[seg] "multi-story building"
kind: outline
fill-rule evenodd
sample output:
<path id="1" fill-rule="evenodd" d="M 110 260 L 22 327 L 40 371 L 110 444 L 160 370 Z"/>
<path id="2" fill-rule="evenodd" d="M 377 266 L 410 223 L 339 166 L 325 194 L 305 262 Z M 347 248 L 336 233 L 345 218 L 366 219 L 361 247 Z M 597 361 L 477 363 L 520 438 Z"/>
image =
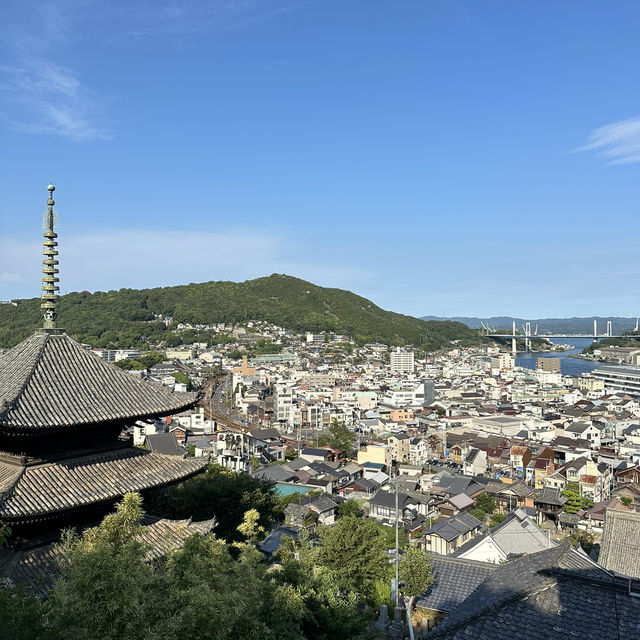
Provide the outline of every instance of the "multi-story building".
<path id="1" fill-rule="evenodd" d="M 561 371 L 561 362 L 560 358 L 555 358 L 537 357 L 537 370 L 549 372 L 560 373 Z"/>
<path id="2" fill-rule="evenodd" d="M 515 361 L 512 355 L 508 353 L 500 353 L 497 355 L 491 357 L 491 369 L 494 369 L 502 371 L 508 371 L 513 369 L 515 365 Z"/>
<path id="3" fill-rule="evenodd" d="M 395 373 L 414 373 L 414 355 L 412 351 L 404 351 L 399 347 L 390 353 L 390 363 L 391 371 Z"/>
<path id="4" fill-rule="evenodd" d="M 279 422 L 293 425 L 293 390 L 291 385 L 287 383 L 276 383 L 274 389 L 274 417 Z"/>
<path id="5" fill-rule="evenodd" d="M 420 466 L 426 464 L 429 458 L 429 449 L 427 441 L 422 438 L 411 438 L 409 445 L 409 462 L 411 465 Z"/>
<path id="6" fill-rule="evenodd" d="M 606 391 L 615 392 L 621 391 L 630 395 L 640 397 L 640 367 L 634 366 L 604 366 L 596 368 L 592 373 L 593 377 L 603 381 Z"/>
<path id="7" fill-rule="evenodd" d="M 387 441 L 391 449 L 391 454 L 394 461 L 405 463 L 409 461 L 410 447 L 410 442 L 411 438 L 408 434 L 402 433 L 400 434 L 395 434 L 389 437 Z"/>
<path id="8" fill-rule="evenodd" d="M 577 388 L 581 391 L 586 392 L 604 392 L 604 381 L 605 380 L 593 377 L 591 374 L 583 374 L 576 379 Z"/>

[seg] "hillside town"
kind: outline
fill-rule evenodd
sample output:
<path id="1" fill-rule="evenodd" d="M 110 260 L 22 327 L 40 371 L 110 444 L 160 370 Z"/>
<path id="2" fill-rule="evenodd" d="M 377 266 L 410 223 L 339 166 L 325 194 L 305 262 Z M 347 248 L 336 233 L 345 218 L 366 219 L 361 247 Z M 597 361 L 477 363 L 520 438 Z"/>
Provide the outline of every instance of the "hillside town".
<path id="1" fill-rule="evenodd" d="M 133 374 L 184 391 L 187 385 L 176 381 L 175 371 L 185 375 L 191 388 L 201 388 L 200 406 L 162 421 L 138 422 L 133 429 L 134 444 L 166 454 L 201 457 L 235 472 L 245 472 L 275 485 L 279 495 L 288 497 L 284 523 L 276 523 L 260 545 L 267 558 L 274 558 L 285 537 L 297 538 L 302 530 L 313 533 L 317 526 L 335 524 L 350 501 L 361 515 L 393 529 L 397 522 L 410 544 L 434 555 L 442 589 L 449 571 L 473 574 L 475 587 L 498 567 L 539 552 L 558 554 L 568 544 L 580 550 L 576 561 L 628 582 L 629 591 L 640 591 L 640 557 L 629 546 L 640 531 L 640 396 L 632 387 L 622 391 L 598 370 L 579 376 L 563 376 L 556 358 L 539 358 L 537 370 L 516 367 L 513 355 L 497 344 L 428 354 L 381 344 L 356 345 L 348 336 L 292 332 L 258 321 L 245 327 L 217 327 L 234 340 L 212 351 L 201 344 L 167 352 L 165 361 Z M 440 606 L 446 594 L 428 592 L 417 604 L 435 615 L 452 612 Z M 274 345 L 274 354 L 252 355 L 252 346 L 259 342 Z M 614 369 L 634 375 L 635 367 L 604 367 Z M 393 633 L 391 617 L 382 625 Z"/>

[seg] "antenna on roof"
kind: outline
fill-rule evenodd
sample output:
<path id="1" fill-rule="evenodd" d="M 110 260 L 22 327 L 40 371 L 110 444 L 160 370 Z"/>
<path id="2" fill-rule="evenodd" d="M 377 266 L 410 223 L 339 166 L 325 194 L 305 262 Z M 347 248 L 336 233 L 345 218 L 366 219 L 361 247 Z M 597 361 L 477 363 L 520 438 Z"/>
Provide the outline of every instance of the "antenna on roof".
<path id="1" fill-rule="evenodd" d="M 57 266 L 59 262 L 56 258 L 59 252 L 55 249 L 58 245 L 56 240 L 57 236 L 54 230 L 57 226 L 57 215 L 53 208 L 55 202 L 53 198 L 54 186 L 51 182 L 47 188 L 50 194 L 47 201 L 48 209 L 44 212 L 43 225 L 44 231 L 43 254 L 43 270 L 41 304 L 42 315 L 44 319 L 43 326 L 44 330 L 56 328 L 57 302 L 58 297 L 56 293 L 59 289 L 57 282 L 59 282 Z"/>

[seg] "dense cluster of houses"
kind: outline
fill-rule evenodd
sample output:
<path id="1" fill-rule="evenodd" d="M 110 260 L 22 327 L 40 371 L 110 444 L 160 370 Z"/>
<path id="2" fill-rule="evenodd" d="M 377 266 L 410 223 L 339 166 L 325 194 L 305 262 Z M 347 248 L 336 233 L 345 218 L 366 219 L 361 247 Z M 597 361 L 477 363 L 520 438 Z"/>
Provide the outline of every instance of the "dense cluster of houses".
<path id="1" fill-rule="evenodd" d="M 617 580 L 640 580 L 640 568 L 622 569 L 614 562 L 597 565 L 599 551 L 619 559 L 620 535 L 611 533 L 615 527 L 640 527 L 640 397 L 615 390 L 588 374 L 577 377 L 564 376 L 553 365 L 534 370 L 516 368 L 510 355 L 493 348 L 456 349 L 420 360 L 375 344 L 357 347 L 340 336 L 309 336 L 288 341 L 287 351 L 240 362 L 219 358 L 229 375 L 225 381 L 229 419 L 242 417 L 242 428 L 229 428 L 207 417 L 206 406 L 188 414 L 173 416 L 169 423 L 138 425 L 136 436 L 138 443 L 166 454 L 203 456 L 234 471 L 245 471 L 274 484 L 281 495 L 293 495 L 285 510 L 285 523 L 275 526 L 261 547 L 272 555 L 286 535 L 295 537 L 300 530 L 335 524 L 344 501 L 356 500 L 361 515 L 393 528 L 397 521 L 412 542 L 436 557 L 442 591 L 447 571 L 473 574 L 477 580 L 489 579 L 494 567 L 531 556 L 560 558 L 565 535 L 582 531 L 595 536 L 590 558 L 563 553 L 564 562 L 590 563 Z M 317 444 L 336 421 L 352 431 L 352 450 L 345 453 Z M 425 607 L 439 611 L 435 594 L 423 597 Z M 481 510 L 489 496 L 490 512 Z M 198 370 L 198 361 L 183 365 Z"/>

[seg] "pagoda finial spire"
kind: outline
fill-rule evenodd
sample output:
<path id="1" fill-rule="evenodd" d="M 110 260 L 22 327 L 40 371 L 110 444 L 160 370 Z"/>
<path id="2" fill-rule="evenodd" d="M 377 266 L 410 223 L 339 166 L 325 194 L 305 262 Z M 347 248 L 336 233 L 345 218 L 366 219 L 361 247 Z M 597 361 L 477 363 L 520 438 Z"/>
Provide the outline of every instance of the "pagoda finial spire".
<path id="1" fill-rule="evenodd" d="M 43 246 L 43 271 L 41 305 L 42 314 L 44 319 L 43 329 L 55 329 L 57 312 L 56 305 L 58 297 L 56 292 L 60 289 L 56 283 L 60 280 L 57 275 L 60 271 L 56 268 L 59 263 L 56 257 L 59 252 L 55 249 L 58 245 L 56 240 L 57 236 L 54 230 L 56 226 L 56 215 L 53 208 L 55 202 L 53 198 L 54 186 L 51 182 L 47 187 L 49 194 L 47 202 L 48 208 L 44 216 L 43 226 L 45 230 Z"/>

